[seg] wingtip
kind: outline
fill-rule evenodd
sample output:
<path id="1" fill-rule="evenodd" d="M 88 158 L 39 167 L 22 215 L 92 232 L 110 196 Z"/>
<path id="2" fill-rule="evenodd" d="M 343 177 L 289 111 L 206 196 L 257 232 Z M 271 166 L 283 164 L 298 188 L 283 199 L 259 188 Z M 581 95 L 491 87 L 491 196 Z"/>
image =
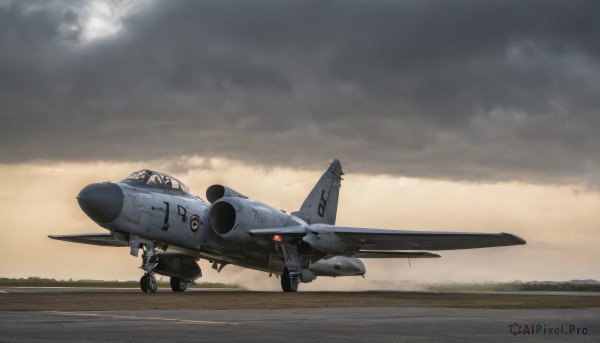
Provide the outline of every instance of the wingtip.
<path id="1" fill-rule="evenodd" d="M 503 233 L 500 234 L 508 237 L 514 241 L 516 243 L 513 245 L 525 245 L 527 241 L 522 238 L 513 234 L 501 232 Z"/>

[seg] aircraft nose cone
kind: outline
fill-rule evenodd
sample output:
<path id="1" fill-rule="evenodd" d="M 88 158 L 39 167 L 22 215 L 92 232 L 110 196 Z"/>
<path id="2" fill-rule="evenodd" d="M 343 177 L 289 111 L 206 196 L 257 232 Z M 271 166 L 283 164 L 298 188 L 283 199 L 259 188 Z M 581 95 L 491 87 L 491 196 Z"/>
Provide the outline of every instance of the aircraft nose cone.
<path id="1" fill-rule="evenodd" d="M 77 196 L 77 200 L 84 213 L 97 223 L 102 224 L 110 223 L 120 215 L 123 206 L 124 200 L 123 192 L 118 185 L 110 183 L 94 183 L 83 188 Z"/>

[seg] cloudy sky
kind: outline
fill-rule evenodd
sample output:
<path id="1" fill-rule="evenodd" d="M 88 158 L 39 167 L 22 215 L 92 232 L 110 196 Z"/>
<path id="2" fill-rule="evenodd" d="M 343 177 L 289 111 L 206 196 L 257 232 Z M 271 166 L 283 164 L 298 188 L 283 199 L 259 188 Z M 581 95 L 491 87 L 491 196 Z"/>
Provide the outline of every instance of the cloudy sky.
<path id="1" fill-rule="evenodd" d="M 338 216 L 339 224 L 413 229 L 511 232 L 526 238 L 528 246 L 447 253 L 437 261 L 413 261 L 411 269 L 404 260 L 370 263 L 371 280 L 342 282 L 343 287 L 371 287 L 388 278 L 390 269 L 397 270 L 391 280 L 488 280 L 597 278 L 600 240 L 600 134 L 600 49 L 598 45 L 600 4 L 596 1 L 298 1 L 0 1 L 0 178 L 7 181 L 0 196 L 4 248 L 0 255 L 0 275 L 136 279 L 139 261 L 120 251 L 47 241 L 48 234 L 99 231 L 81 212 L 73 198 L 88 182 L 121 179 L 134 170 L 148 167 L 177 174 L 201 196 L 212 182 L 226 183 L 248 195 L 290 210 L 297 208 L 314 181 L 333 158 L 340 158 L 347 173 Z M 234 277 L 233 272 L 212 275 L 203 264 L 209 282 Z"/>

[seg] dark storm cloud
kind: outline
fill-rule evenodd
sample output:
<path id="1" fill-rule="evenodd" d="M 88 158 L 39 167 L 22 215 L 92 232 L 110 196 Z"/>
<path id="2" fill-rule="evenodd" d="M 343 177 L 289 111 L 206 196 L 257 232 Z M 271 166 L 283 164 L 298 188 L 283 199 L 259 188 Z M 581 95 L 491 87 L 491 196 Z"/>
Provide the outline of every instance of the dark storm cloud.
<path id="1" fill-rule="evenodd" d="M 11 163 L 38 159 L 66 160 L 178 158 L 182 156 L 224 156 L 259 164 L 318 167 L 333 157 L 341 158 L 347 170 L 400 175 L 465 180 L 519 180 L 529 182 L 593 182 L 600 176 L 600 114 L 599 22 L 600 4 L 596 1 L 416 1 L 164 1 L 152 3 L 123 18 L 118 34 L 86 42 L 86 2 L 4 2 L 0 8 L 0 162 Z"/>

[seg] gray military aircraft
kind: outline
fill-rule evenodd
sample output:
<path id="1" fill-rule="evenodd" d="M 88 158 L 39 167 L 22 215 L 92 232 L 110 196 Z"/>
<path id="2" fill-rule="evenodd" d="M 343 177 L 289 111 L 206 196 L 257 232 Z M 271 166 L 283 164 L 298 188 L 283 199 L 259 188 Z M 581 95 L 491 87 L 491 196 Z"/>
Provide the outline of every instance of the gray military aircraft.
<path id="1" fill-rule="evenodd" d="M 120 182 L 93 183 L 83 188 L 76 198 L 85 215 L 110 232 L 97 234 L 49 235 L 52 239 L 103 246 L 129 247 L 131 255 L 137 257 L 142 248 L 142 268 L 145 272 L 139 283 L 143 292 L 154 292 L 158 289 L 154 274 L 169 276 L 172 290 L 176 292 L 184 291 L 189 283 L 202 276 L 201 270 L 197 263 L 200 259 L 208 260 L 219 273 L 228 263 L 280 276 L 283 292 L 296 292 L 299 284 L 311 282 L 318 276 L 364 276 L 366 269 L 360 258 L 435 258 L 441 256 L 426 250 L 448 250 L 520 245 L 526 241 L 509 233 L 485 233 L 414 231 L 358 228 L 335 226 L 339 192 L 343 173 L 339 160 L 334 160 L 311 191 L 298 211 L 290 214 L 247 197 L 223 185 L 211 185 L 205 193 L 209 203 L 190 193 L 188 187 L 170 175 L 150 170 L 137 171 Z"/>

